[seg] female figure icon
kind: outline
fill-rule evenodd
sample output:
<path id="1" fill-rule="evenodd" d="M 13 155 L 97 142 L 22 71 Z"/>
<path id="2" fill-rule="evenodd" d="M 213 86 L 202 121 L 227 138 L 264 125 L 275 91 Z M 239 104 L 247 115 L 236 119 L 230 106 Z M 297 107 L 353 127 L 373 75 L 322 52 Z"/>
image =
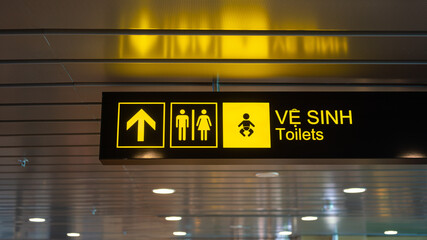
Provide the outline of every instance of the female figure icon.
<path id="1" fill-rule="evenodd" d="M 200 112 L 203 114 L 198 117 L 198 119 L 196 125 L 198 127 L 197 130 L 200 131 L 201 135 L 201 141 L 207 141 L 207 132 L 210 131 L 210 128 L 212 125 L 211 121 L 208 115 L 206 115 L 207 111 L 204 109 Z"/>

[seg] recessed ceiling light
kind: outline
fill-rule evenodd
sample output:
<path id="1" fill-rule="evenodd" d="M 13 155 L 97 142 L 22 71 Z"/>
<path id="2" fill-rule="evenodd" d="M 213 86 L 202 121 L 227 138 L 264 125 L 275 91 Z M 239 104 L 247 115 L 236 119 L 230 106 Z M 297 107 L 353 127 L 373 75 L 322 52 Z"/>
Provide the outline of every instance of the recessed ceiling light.
<path id="1" fill-rule="evenodd" d="M 174 234 L 172 235 L 179 236 L 184 236 L 188 233 L 181 231 L 177 231 L 172 233 Z"/>
<path id="2" fill-rule="evenodd" d="M 67 233 L 67 236 L 70 237 L 79 237 L 80 235 L 80 233 Z"/>
<path id="3" fill-rule="evenodd" d="M 231 225 L 230 228 L 235 229 L 242 229 L 243 227 L 243 225 Z"/>
<path id="4" fill-rule="evenodd" d="M 275 172 L 259 172 L 261 173 L 256 173 L 256 177 L 265 178 L 275 177 L 279 176 L 279 173 Z"/>
<path id="5" fill-rule="evenodd" d="M 29 221 L 32 222 L 45 222 L 45 219 L 43 218 L 29 218 Z"/>
<path id="6" fill-rule="evenodd" d="M 279 235 L 284 236 L 288 236 L 292 234 L 292 232 L 290 231 L 283 231 L 279 232 Z"/>
<path id="7" fill-rule="evenodd" d="M 301 220 L 306 221 L 315 221 L 319 218 L 315 216 L 305 216 L 301 218 Z"/>
<path id="8" fill-rule="evenodd" d="M 166 219 L 164 220 L 171 221 L 179 221 L 183 218 L 179 216 L 169 216 L 164 218 Z"/>
<path id="9" fill-rule="evenodd" d="M 342 190 L 346 193 L 362 193 L 366 191 L 366 188 L 349 188 Z"/>
<path id="10" fill-rule="evenodd" d="M 175 190 L 173 189 L 162 188 L 160 189 L 155 189 L 151 190 L 154 192 L 152 193 L 161 194 L 171 194 L 175 192 Z"/>
<path id="11" fill-rule="evenodd" d="M 398 234 L 398 231 L 392 230 L 388 230 L 383 233 L 386 235 L 394 235 Z"/>

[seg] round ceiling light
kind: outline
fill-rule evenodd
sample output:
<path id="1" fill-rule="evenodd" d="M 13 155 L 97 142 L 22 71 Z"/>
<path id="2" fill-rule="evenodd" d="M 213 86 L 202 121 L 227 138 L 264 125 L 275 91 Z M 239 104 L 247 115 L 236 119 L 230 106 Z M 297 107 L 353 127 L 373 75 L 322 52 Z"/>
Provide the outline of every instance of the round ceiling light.
<path id="1" fill-rule="evenodd" d="M 261 178 L 265 178 L 278 177 L 279 175 L 279 173 L 275 172 L 259 172 L 261 173 L 256 173 L 255 176 Z"/>
<path id="2" fill-rule="evenodd" d="M 174 234 L 172 235 L 177 236 L 184 236 L 188 233 L 181 231 L 177 231 L 172 233 Z"/>
<path id="3" fill-rule="evenodd" d="M 43 218 L 29 218 L 29 221 L 32 222 L 45 222 L 45 219 Z"/>
<path id="4" fill-rule="evenodd" d="M 67 236 L 70 237 L 79 237 L 80 235 L 80 233 L 67 233 Z"/>
<path id="5" fill-rule="evenodd" d="M 279 232 L 279 235 L 282 236 L 287 236 L 292 235 L 292 232 L 290 231 L 283 231 Z"/>
<path id="6" fill-rule="evenodd" d="M 318 217 L 314 216 L 305 216 L 300 219 L 303 221 L 314 221 L 318 220 Z"/>
<path id="7" fill-rule="evenodd" d="M 164 218 L 166 219 L 164 220 L 171 221 L 179 221 L 183 218 L 179 216 L 169 216 Z"/>
<path id="8" fill-rule="evenodd" d="M 243 225 L 231 225 L 230 228 L 233 229 L 243 229 L 244 228 Z"/>
<path id="9" fill-rule="evenodd" d="M 154 192 L 152 193 L 161 194 L 172 194 L 176 191 L 173 189 L 162 188 L 160 189 L 155 189 L 151 190 Z"/>
<path id="10" fill-rule="evenodd" d="M 342 190 L 346 193 L 362 193 L 366 191 L 366 188 L 349 188 Z"/>
<path id="11" fill-rule="evenodd" d="M 398 231 L 392 230 L 388 230 L 383 233 L 386 235 L 394 235 L 398 234 Z"/>

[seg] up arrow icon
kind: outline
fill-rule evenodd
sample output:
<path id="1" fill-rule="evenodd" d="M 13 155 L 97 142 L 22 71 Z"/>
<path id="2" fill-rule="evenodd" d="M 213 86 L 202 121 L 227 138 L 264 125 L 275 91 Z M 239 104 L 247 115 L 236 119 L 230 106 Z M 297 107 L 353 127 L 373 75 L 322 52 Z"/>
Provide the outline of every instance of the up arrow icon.
<path id="1" fill-rule="evenodd" d="M 145 121 L 153 130 L 156 130 L 156 122 L 142 109 L 141 109 L 128 121 L 127 122 L 127 129 L 125 130 L 129 130 L 134 124 L 138 122 L 137 139 L 138 142 L 143 142 L 144 140 Z"/>

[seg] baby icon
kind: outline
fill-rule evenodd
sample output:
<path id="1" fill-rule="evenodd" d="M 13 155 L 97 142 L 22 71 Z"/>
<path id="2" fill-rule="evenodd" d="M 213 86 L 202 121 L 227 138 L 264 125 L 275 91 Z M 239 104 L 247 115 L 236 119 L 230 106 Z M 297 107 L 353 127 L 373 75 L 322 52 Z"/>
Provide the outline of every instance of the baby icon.
<path id="1" fill-rule="evenodd" d="M 240 127 L 242 126 L 242 130 L 241 128 L 240 132 L 243 136 L 247 136 L 245 135 L 245 131 L 247 131 L 250 133 L 247 135 L 248 137 L 251 136 L 254 132 L 254 130 L 250 128 L 252 127 L 250 126 L 255 127 L 255 125 L 249 120 L 249 114 L 245 113 L 243 116 L 244 120 L 237 126 Z"/>

